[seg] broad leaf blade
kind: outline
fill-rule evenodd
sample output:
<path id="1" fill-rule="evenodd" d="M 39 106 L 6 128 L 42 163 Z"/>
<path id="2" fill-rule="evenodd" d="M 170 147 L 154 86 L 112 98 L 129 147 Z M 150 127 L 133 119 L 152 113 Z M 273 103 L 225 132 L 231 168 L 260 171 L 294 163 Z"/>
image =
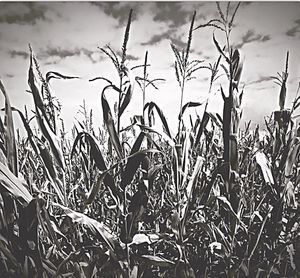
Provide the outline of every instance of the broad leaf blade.
<path id="1" fill-rule="evenodd" d="M 112 143 L 117 154 L 120 160 L 123 156 L 123 152 L 122 147 L 120 142 L 119 137 L 116 131 L 110 108 L 107 100 L 104 93 L 105 93 L 105 90 L 112 86 L 109 86 L 111 85 L 107 86 L 103 89 L 101 99 L 102 103 L 103 115 L 104 122 L 106 126 Z"/>
<path id="2" fill-rule="evenodd" d="M 0 162 L 0 184 L 2 188 L 3 188 L 15 197 L 17 198 L 21 198 L 27 204 L 29 204 L 33 198 L 27 189 L 25 184 L 14 175 L 5 165 Z"/>
<path id="3" fill-rule="evenodd" d="M 274 183 L 274 181 L 270 166 L 269 164 L 270 164 L 266 156 L 263 152 L 260 151 L 259 150 L 255 156 L 257 162 L 261 169 L 265 182 L 273 185 Z"/>
<path id="4" fill-rule="evenodd" d="M 9 99 L 8 95 L 1 80 L 0 81 L 0 89 L 3 94 L 5 98 L 5 118 L 4 123 L 5 133 L 5 137 L 6 157 L 8 166 L 11 171 L 17 176 L 18 174 L 18 159 L 16 145 L 14 131 L 14 125 L 13 121 L 12 110 Z"/>
<path id="5" fill-rule="evenodd" d="M 56 203 L 52 204 L 62 209 L 66 214 L 69 217 L 74 221 L 72 222 L 78 223 L 82 225 L 86 225 L 93 233 L 99 233 L 99 234 L 102 238 L 106 244 L 109 249 L 113 252 L 114 252 L 115 248 L 114 238 L 113 234 L 110 233 L 108 228 L 106 225 L 95 220 L 82 213 L 78 212 L 75 211 L 71 209 Z"/>

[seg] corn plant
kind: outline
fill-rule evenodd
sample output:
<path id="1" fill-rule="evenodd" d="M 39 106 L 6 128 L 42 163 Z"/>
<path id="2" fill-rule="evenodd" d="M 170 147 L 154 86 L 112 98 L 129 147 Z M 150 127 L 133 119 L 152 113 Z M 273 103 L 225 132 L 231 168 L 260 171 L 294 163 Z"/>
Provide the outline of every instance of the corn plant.
<path id="1" fill-rule="evenodd" d="M 189 103 L 184 106 L 183 103 L 185 86 L 187 82 L 195 78 L 193 75 L 199 70 L 205 67 L 199 65 L 205 61 L 200 60 L 189 60 L 189 56 L 190 54 L 193 34 L 194 28 L 194 24 L 196 15 L 195 11 L 192 18 L 187 41 L 186 48 L 180 51 L 174 44 L 170 44 L 172 49 L 175 57 L 175 61 L 174 65 L 176 77 L 180 90 L 181 95 L 180 98 L 179 115 L 178 132 L 177 137 L 178 145 L 181 141 L 182 123 L 182 119 L 183 113 L 186 108 L 190 106 L 198 106 L 202 104 L 198 103 Z"/>

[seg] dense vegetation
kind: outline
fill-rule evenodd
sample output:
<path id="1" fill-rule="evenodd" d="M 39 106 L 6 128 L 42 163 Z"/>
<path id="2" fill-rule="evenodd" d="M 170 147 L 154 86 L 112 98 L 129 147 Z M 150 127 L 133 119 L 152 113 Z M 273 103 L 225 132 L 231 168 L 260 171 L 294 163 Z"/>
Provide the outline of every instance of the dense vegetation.
<path id="1" fill-rule="evenodd" d="M 72 139 L 66 138 L 65 130 L 59 119 L 60 107 L 49 86 L 52 79 L 73 79 L 56 72 L 42 73 L 31 47 L 28 77 L 29 90 L 36 106 L 33 118 L 10 105 L 9 97 L 1 81 L 0 88 L 5 97 L 4 120 L 0 118 L 0 259 L 0 273 L 5 277 L 278 277 L 296 277 L 300 271 L 299 209 L 298 205 L 300 128 L 293 122 L 293 114 L 300 104 L 300 97 L 297 92 L 291 109 L 285 106 L 288 75 L 288 52 L 283 73 L 273 78 L 279 86 L 279 109 L 266 118 L 264 127 L 250 128 L 250 121 L 243 130 L 239 128 L 242 112 L 241 107 L 243 92 L 239 85 L 243 66 L 238 49 L 233 49 L 230 39 L 233 23 L 239 4 L 235 4 L 232 15 L 228 4 L 224 12 L 217 3 L 219 17 L 199 26 L 195 22 L 196 12 L 192 16 L 186 48 L 181 50 L 175 45 L 171 45 L 175 61 L 175 71 L 181 94 L 179 108 L 177 136 L 172 138 L 164 113 L 155 102 L 146 102 L 147 86 L 157 88 L 159 79 L 149 80 L 148 51 L 142 64 L 143 76 L 135 77 L 126 60 L 132 13 L 130 12 L 120 55 L 108 45 L 100 49 L 113 63 L 119 78 L 119 85 L 104 77 L 97 77 L 91 81 L 102 80 L 101 107 L 103 114 L 103 128 L 96 130 L 91 113 L 84 108 L 85 119 L 72 129 Z M 223 48 L 213 34 L 214 44 L 220 56 L 215 63 L 189 59 L 193 35 L 200 28 L 210 27 L 221 30 L 227 43 Z M 202 70 L 209 70 L 211 74 L 207 101 L 203 103 L 194 102 L 184 103 L 185 85 Z M 213 84 L 223 72 L 228 77 L 228 87 L 220 87 L 224 102 L 223 115 L 209 112 L 207 108 Z M 122 123 L 123 114 L 131 100 L 134 82 L 143 93 L 143 115 L 132 115 L 131 125 L 124 127 Z M 204 106 L 203 116 L 190 119 L 188 129 L 183 116 L 188 107 Z M 23 138 L 16 136 L 13 121 L 17 115 L 21 118 L 27 135 Z M 108 91 L 119 96 L 114 111 L 110 108 Z M 38 122 L 35 130 L 32 118 Z M 155 128 L 159 123 L 164 131 Z"/>

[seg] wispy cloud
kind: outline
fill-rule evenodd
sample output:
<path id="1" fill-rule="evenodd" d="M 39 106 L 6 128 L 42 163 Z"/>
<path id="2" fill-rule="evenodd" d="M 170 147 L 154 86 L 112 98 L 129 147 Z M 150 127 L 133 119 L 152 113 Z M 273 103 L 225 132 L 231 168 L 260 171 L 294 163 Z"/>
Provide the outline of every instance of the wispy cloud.
<path id="1" fill-rule="evenodd" d="M 286 33 L 285 33 L 287 36 L 294 37 L 298 34 L 300 34 L 300 19 L 295 20 L 294 22 L 296 25 L 286 31 Z"/>
<path id="2" fill-rule="evenodd" d="M 260 76 L 259 78 L 253 81 L 247 83 L 247 85 L 254 84 L 259 84 L 273 80 L 271 76 Z"/>
<path id="3" fill-rule="evenodd" d="M 4 74 L 4 77 L 7 78 L 14 78 L 15 76 L 15 75 L 8 73 Z"/>
<path id="4" fill-rule="evenodd" d="M 127 60 L 135 61 L 139 60 L 139 57 L 126 53 L 126 56 Z M 122 52 L 118 50 L 117 52 L 116 50 L 117 56 L 118 54 L 121 58 L 122 55 Z"/>
<path id="5" fill-rule="evenodd" d="M 41 56 L 46 58 L 50 56 L 57 56 L 63 59 L 64 58 L 72 56 L 76 56 L 80 55 L 81 52 L 80 49 L 62 49 L 58 47 L 57 48 L 49 47 L 47 49 L 43 50 Z"/>
<path id="6" fill-rule="evenodd" d="M 46 59 L 50 57 L 52 57 L 50 58 L 57 57 L 59 61 L 60 60 L 70 57 L 76 57 L 82 55 L 86 56 L 87 57 L 94 63 L 98 62 L 103 60 L 104 58 L 103 54 L 99 51 L 92 51 L 88 49 L 84 48 L 76 48 L 78 47 L 72 48 L 68 48 L 52 47 L 48 47 L 39 51 L 39 56 Z"/>
<path id="7" fill-rule="evenodd" d="M 271 38 L 271 36 L 267 34 L 268 35 L 256 34 L 254 30 L 251 29 L 247 31 L 246 34 L 243 35 L 240 43 L 236 45 L 236 48 L 240 48 L 247 44 L 254 42 L 265 42 L 270 40 Z"/>
<path id="8" fill-rule="evenodd" d="M 147 42 L 142 42 L 141 45 L 145 46 L 149 45 L 150 46 L 155 45 L 159 43 L 163 40 L 164 40 L 169 36 L 169 32 L 168 31 L 160 34 L 156 34 L 151 37 Z"/>
<path id="9" fill-rule="evenodd" d="M 13 50 L 9 50 L 9 54 L 12 58 L 19 57 L 24 58 L 22 59 L 26 59 L 30 56 L 29 55 L 27 52 L 23 51 Z"/>
<path id="10" fill-rule="evenodd" d="M 160 34 L 156 34 L 154 35 L 146 42 L 141 43 L 141 45 L 146 46 L 151 46 L 156 45 L 163 41 L 168 40 L 173 44 L 180 49 L 182 49 L 186 47 L 186 43 L 183 40 L 183 35 L 177 34 L 175 28 L 174 28 Z"/>

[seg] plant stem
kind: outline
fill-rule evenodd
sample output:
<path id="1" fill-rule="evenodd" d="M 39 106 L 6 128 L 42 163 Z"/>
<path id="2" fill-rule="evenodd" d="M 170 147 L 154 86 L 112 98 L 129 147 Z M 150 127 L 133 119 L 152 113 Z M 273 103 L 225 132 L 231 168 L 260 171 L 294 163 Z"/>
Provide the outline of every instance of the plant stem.
<path id="1" fill-rule="evenodd" d="M 147 63 L 148 55 L 148 51 L 146 51 L 144 63 L 144 74 L 143 79 L 144 77 L 143 84 L 143 112 L 142 110 L 143 120 L 145 121 L 144 117 L 145 117 L 144 109 L 145 105 L 146 89 L 146 85 L 147 71 Z"/>
<path id="2" fill-rule="evenodd" d="M 118 114 L 117 119 L 118 119 L 117 122 L 117 133 L 119 137 L 120 129 L 120 120 L 121 116 L 119 110 L 120 112 L 122 97 L 122 85 L 123 79 L 122 72 L 119 74 L 120 78 L 120 83 L 119 87 L 120 91 L 119 96 L 118 107 L 117 116 Z"/>
<path id="3" fill-rule="evenodd" d="M 181 131 L 182 114 L 183 100 L 184 91 L 185 81 L 185 68 L 184 71 L 182 80 L 181 91 L 180 110 L 180 116 L 179 116 L 180 118 L 178 128 L 178 143 L 180 143 L 181 133 L 182 129 Z"/>

